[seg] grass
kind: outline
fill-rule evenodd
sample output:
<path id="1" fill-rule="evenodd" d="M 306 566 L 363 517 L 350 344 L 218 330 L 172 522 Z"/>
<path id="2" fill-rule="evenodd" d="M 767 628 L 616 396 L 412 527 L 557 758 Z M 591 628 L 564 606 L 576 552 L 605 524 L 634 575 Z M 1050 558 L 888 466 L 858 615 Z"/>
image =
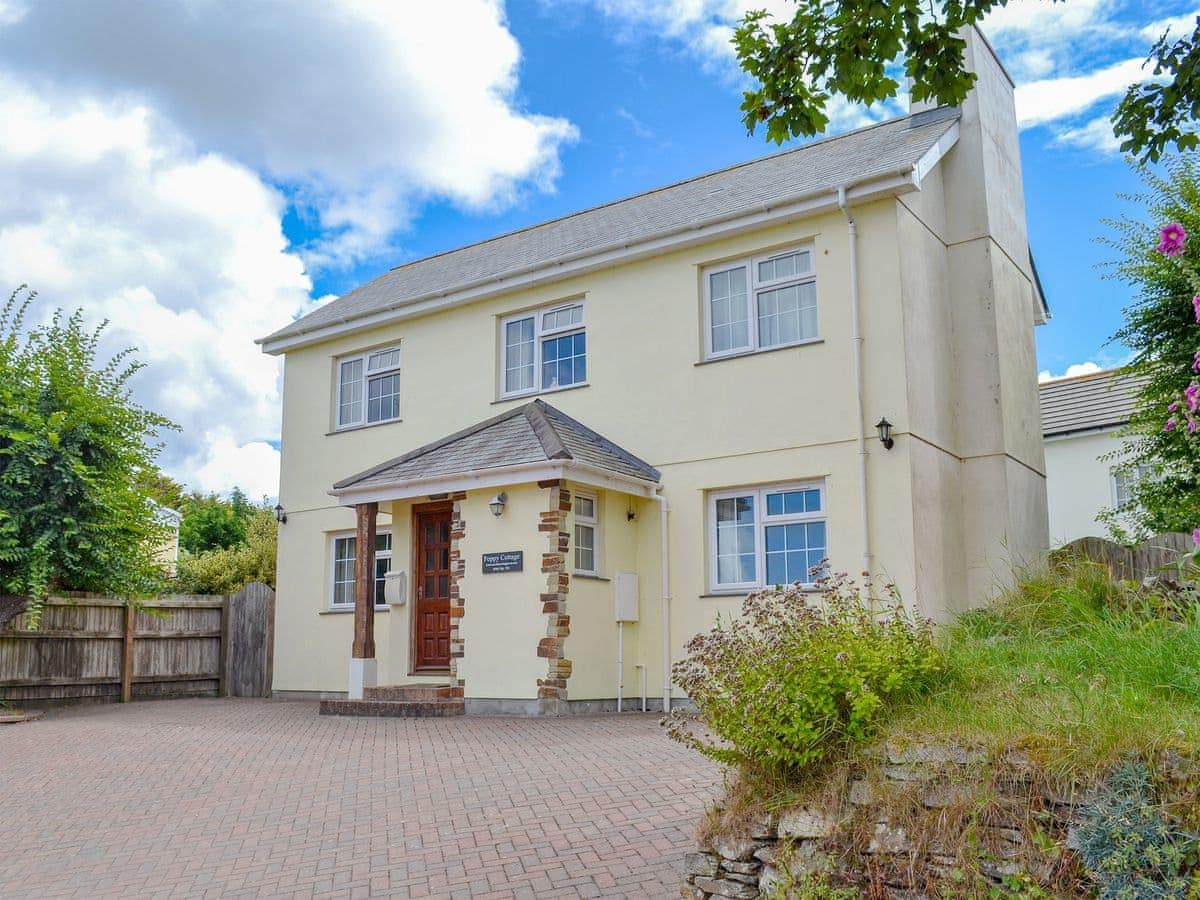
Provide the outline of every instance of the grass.
<path id="1" fill-rule="evenodd" d="M 1200 609 L 1195 604 L 1163 602 L 1111 581 L 1103 567 L 1083 561 L 1068 561 L 1031 576 L 989 609 L 968 613 L 943 631 L 944 675 L 925 696 L 898 710 L 883 727 L 883 738 L 899 740 L 928 736 L 1023 750 L 1052 775 L 1065 779 L 1085 778 L 1113 766 L 1130 754 L 1151 760 L 1167 749 L 1194 755 L 1200 746 Z"/>
<path id="2" fill-rule="evenodd" d="M 1159 775 L 1161 809 L 1184 828 L 1200 828 L 1200 596 L 1195 585 L 1150 591 L 1111 581 L 1104 567 L 1081 560 L 1061 560 L 1042 571 L 1026 575 L 1017 586 L 986 609 L 969 612 L 939 631 L 940 670 L 919 695 L 884 708 L 869 739 L 840 745 L 822 764 L 791 772 L 748 764 L 729 774 L 725 798 L 699 827 L 701 838 L 739 833 L 766 812 L 804 805 L 842 814 L 851 781 L 863 778 L 876 789 L 876 808 L 854 813 L 825 848 L 850 859 L 863 852 L 879 813 L 906 830 L 916 845 L 956 858 L 957 871 L 972 882 L 955 896 L 1001 896 L 979 878 L 978 860 L 995 857 L 1000 848 L 981 845 L 993 826 L 1019 824 L 1035 849 L 1060 862 L 1044 884 L 1054 894 L 1072 895 L 1090 885 L 1078 862 L 1052 849 L 1065 835 L 1047 833 L 1047 798 L 1078 790 L 1094 792 L 1124 760 L 1139 759 Z M 959 745 L 982 751 L 981 761 L 943 774 L 961 791 L 956 802 L 935 811 L 922 805 L 923 785 L 891 782 L 883 775 L 886 759 L 880 747 L 913 744 Z M 1162 763 L 1177 760 L 1174 775 Z M 1015 895 L 1044 896 L 1033 890 Z"/>

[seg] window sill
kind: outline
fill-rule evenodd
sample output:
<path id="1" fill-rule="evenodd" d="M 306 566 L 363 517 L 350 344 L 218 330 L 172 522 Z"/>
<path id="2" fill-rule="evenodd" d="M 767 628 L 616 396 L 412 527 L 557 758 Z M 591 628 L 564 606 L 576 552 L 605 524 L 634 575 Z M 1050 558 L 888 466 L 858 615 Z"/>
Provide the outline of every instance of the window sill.
<path id="1" fill-rule="evenodd" d="M 562 387 L 552 388 L 540 391 L 534 391 L 504 396 L 491 402 L 491 406 L 499 404 L 531 399 L 549 394 L 555 394 L 590 387 L 590 382 L 585 382 Z"/>
<path id="2" fill-rule="evenodd" d="M 759 587 L 750 589 L 734 591 L 711 592 L 699 595 L 699 599 L 717 599 L 744 598 L 750 594 L 766 589 Z M 821 589 L 814 586 L 807 586 L 800 589 L 802 593 L 811 594 L 821 594 Z"/>
<path id="3" fill-rule="evenodd" d="M 580 572 L 573 572 L 572 577 L 591 581 L 606 582 L 610 582 L 611 578 L 605 576 L 592 573 Z"/>
<path id="4" fill-rule="evenodd" d="M 398 424 L 402 422 L 403 418 L 396 418 L 377 422 L 355 425 L 337 429 L 325 433 L 325 436 L 331 436 L 394 424 Z"/>
<path id="5" fill-rule="evenodd" d="M 356 611 L 354 607 L 343 607 L 320 610 L 317 615 L 333 615 L 352 614 Z M 390 611 L 390 606 L 383 605 L 383 606 L 378 605 L 374 607 L 375 613 Z"/>
<path id="6" fill-rule="evenodd" d="M 823 343 L 824 339 L 820 337 L 761 349 L 752 349 L 703 359 L 696 362 L 693 366 L 702 366 L 721 362 L 732 359 L 739 359 L 751 356 L 755 356 L 778 352 L 802 347 L 815 345 Z"/>

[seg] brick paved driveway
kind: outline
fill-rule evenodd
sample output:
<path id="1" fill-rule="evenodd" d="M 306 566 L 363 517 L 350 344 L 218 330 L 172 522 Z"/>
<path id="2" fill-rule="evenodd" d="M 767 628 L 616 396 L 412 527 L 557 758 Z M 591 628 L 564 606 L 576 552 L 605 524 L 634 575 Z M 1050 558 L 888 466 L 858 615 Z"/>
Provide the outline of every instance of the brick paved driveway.
<path id="1" fill-rule="evenodd" d="M 42 722 L 0 727 L 0 897 L 337 895 L 342 896 L 655 897 L 676 895 L 676 871 L 701 808 L 719 787 L 716 767 L 668 740 L 653 715 L 632 714 L 552 720 L 489 718 L 382 720 L 317 717 L 315 704 L 231 699 L 166 701 L 54 711 Z"/>

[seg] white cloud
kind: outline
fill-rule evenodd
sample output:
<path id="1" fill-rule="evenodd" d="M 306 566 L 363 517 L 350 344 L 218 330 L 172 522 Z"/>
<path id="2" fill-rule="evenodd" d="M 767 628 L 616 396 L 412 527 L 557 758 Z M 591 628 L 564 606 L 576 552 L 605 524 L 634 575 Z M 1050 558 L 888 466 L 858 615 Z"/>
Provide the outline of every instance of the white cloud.
<path id="1" fill-rule="evenodd" d="M 0 66 L 42 90 L 80 93 L 106 100 L 117 98 L 156 110 L 198 145 L 254 168 L 313 208 L 330 236 L 311 252 L 309 263 L 339 264 L 379 254 L 420 203 L 444 198 L 470 209 L 490 209 L 510 204 L 525 190 L 551 190 L 560 172 L 559 149 L 578 135 L 568 120 L 523 111 L 518 99 L 520 48 L 506 26 L 501 0 L 448 0 L 442 3 L 394 3 L 370 0 L 276 4 L 196 0 L 185 5 L 139 0 L 102 4 L 81 0 L 31 5 L 0 28 Z"/>
<path id="2" fill-rule="evenodd" d="M 1141 29 L 1141 34 L 1147 41 L 1155 42 L 1166 33 L 1170 41 L 1177 40 L 1193 33 L 1196 26 L 1197 17 L 1200 17 L 1200 9 L 1185 14 L 1170 17 L 1149 23 Z"/>
<path id="3" fill-rule="evenodd" d="M 1086 362 L 1069 365 L 1063 374 L 1055 375 L 1049 370 L 1043 370 L 1039 372 L 1038 379 L 1039 383 L 1044 383 L 1052 381 L 1092 374 L 1104 370 L 1101 366 L 1094 362 L 1088 361 Z"/>
<path id="4" fill-rule="evenodd" d="M 182 432 L 165 435 L 164 469 L 193 487 L 224 492 L 237 483 L 252 496 L 277 493 L 280 408 L 278 361 L 261 354 L 253 341 L 331 297 L 313 301 L 306 266 L 338 264 L 382 253 L 421 204 L 442 199 L 469 209 L 490 209 L 514 202 L 526 190 L 552 190 L 560 170 L 559 151 L 576 133 L 567 120 L 527 112 L 519 101 L 520 48 L 507 29 L 500 0 L 454 0 L 438 4 L 308 0 L 283 6 L 215 0 L 26 3 L 0 0 L 0 288 L 28 282 L 42 292 L 42 309 L 83 307 L 90 321 L 112 320 L 104 346 L 111 352 L 133 343 L 147 366 L 132 382 L 137 399 L 180 424 Z M 306 248 L 290 248 L 280 223 L 292 202 L 317 221 L 325 240 Z"/>
<path id="5" fill-rule="evenodd" d="M 1024 127 L 1062 119 L 1088 110 L 1101 100 L 1124 94 L 1129 85 L 1146 77 L 1147 72 L 1143 69 L 1144 57 L 1122 61 L 1085 75 L 1058 77 L 1029 82 L 1016 88 L 1016 104 L 1019 124 Z"/>
<path id="6" fill-rule="evenodd" d="M 180 424 L 183 433 L 168 435 L 163 464 L 173 476 L 194 485 L 215 450 L 209 434 L 220 422 L 228 424 L 221 440 L 240 446 L 279 435 L 278 363 L 260 353 L 251 341 L 307 307 L 311 283 L 280 229 L 285 200 L 247 168 L 196 148 L 144 106 L 103 106 L 92 101 L 41 98 L 0 75 L 0 284 L 29 283 L 41 291 L 40 311 L 46 315 L 53 306 L 83 307 L 90 322 L 110 319 L 105 346 L 107 353 L 134 344 L 147 367 L 133 379 L 137 399 Z M 258 487 L 277 481 L 278 463 L 244 475 Z M 203 486 L 223 490 L 233 486 L 209 481 Z"/>
<path id="7" fill-rule="evenodd" d="M 279 451 L 269 443 L 258 441 L 239 443 L 225 432 L 205 434 L 205 439 L 208 449 L 206 462 L 195 472 L 194 486 L 205 491 L 226 492 L 231 485 L 238 485 L 255 503 L 265 497 L 274 498 L 278 496 Z"/>
<path id="8" fill-rule="evenodd" d="M 1081 125 L 1060 130 L 1053 141 L 1057 144 L 1108 154 L 1119 152 L 1120 140 L 1115 136 L 1111 119 L 1107 116 L 1101 116 L 1090 120 Z"/>

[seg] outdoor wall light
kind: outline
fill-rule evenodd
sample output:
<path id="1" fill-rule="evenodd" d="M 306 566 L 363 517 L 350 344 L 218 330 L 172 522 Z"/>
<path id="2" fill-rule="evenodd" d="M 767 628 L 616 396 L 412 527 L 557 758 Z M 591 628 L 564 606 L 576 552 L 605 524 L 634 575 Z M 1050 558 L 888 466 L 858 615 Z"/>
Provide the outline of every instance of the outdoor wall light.
<path id="1" fill-rule="evenodd" d="M 281 524 L 285 524 L 287 520 L 286 512 L 285 511 L 281 504 L 277 504 L 274 508 L 274 512 L 277 523 Z"/>
<path id="2" fill-rule="evenodd" d="M 503 492 L 499 492 L 488 504 L 491 511 L 495 517 L 500 517 L 504 510 L 507 500 L 507 495 Z"/>
<path id="3" fill-rule="evenodd" d="M 876 426 L 878 432 L 879 440 L 888 451 L 894 447 L 894 440 L 892 437 L 892 424 L 884 417 L 879 420 Z"/>

